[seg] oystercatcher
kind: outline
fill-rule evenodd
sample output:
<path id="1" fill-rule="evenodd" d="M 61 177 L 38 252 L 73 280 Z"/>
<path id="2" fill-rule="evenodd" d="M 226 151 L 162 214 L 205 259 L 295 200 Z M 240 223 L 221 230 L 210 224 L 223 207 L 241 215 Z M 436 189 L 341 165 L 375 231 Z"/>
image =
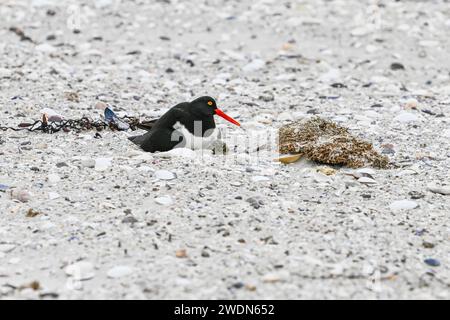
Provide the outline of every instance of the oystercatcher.
<path id="1" fill-rule="evenodd" d="M 142 135 L 128 138 L 139 146 L 145 151 L 149 152 L 164 151 L 168 151 L 174 148 L 184 147 L 192 150 L 206 148 L 214 141 L 218 138 L 218 131 L 215 124 L 214 115 L 217 115 L 238 126 L 240 126 L 239 122 L 227 115 L 217 107 L 215 100 L 211 97 L 207 96 L 203 96 L 190 102 L 184 102 L 176 105 L 169 110 L 159 119 L 147 122 L 140 127 L 149 131 Z"/>

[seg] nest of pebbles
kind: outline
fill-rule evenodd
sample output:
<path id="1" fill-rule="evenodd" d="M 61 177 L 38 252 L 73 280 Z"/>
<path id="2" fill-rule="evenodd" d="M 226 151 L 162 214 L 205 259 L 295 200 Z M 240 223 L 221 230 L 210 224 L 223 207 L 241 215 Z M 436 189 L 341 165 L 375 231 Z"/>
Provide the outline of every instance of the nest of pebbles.
<path id="1" fill-rule="evenodd" d="M 319 163 L 331 165 L 340 165 L 355 168 L 370 166 L 377 168 L 388 168 L 389 164 L 389 159 L 376 151 L 371 143 L 360 139 L 350 134 L 348 129 L 328 120 L 317 117 L 309 119 L 303 119 L 295 121 L 283 126 L 279 130 L 279 151 L 283 154 L 299 154 Z"/>

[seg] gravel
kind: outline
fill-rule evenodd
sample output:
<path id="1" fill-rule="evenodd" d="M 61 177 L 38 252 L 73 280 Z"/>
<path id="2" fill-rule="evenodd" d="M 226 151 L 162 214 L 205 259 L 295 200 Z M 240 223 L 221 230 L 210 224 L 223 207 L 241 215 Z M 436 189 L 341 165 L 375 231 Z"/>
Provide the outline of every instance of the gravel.
<path id="1" fill-rule="evenodd" d="M 136 132 L 89 131 L 48 134 L 0 130 L 0 298 L 19 299 L 303 299 L 450 299 L 449 212 L 450 153 L 448 149 L 450 102 L 450 82 L 449 41 L 450 14 L 447 1 L 384 1 L 382 6 L 370 1 L 211 1 L 194 4 L 185 0 L 137 2 L 109 0 L 64 3 L 54 0 L 19 0 L 0 6 L 0 68 L 0 126 L 12 126 L 39 119 L 41 109 L 50 108 L 67 119 L 102 116 L 99 106 L 110 106 L 119 115 L 140 116 L 148 120 L 160 116 L 174 104 L 207 94 L 216 98 L 219 107 L 242 123 L 242 129 L 216 119 L 229 152 L 226 156 L 205 151 L 179 151 L 161 155 L 144 153 L 126 138 Z M 355 170 L 336 167 L 327 170 L 304 159 L 287 165 L 273 160 L 279 158 L 268 140 L 283 123 L 315 115 L 335 121 L 388 156 L 394 165 L 388 169 Z M 247 137 L 260 131 L 262 139 Z M 27 217 L 29 210 L 40 214 Z"/>

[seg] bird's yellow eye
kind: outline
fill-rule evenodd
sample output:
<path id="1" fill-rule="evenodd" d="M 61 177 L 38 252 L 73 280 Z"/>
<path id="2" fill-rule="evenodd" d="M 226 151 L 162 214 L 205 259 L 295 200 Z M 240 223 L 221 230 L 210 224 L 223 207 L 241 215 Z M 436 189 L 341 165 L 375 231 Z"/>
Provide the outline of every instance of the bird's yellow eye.
<path id="1" fill-rule="evenodd" d="M 211 105 L 212 107 L 213 103 L 212 101 L 208 101 L 207 103 L 210 107 Z"/>

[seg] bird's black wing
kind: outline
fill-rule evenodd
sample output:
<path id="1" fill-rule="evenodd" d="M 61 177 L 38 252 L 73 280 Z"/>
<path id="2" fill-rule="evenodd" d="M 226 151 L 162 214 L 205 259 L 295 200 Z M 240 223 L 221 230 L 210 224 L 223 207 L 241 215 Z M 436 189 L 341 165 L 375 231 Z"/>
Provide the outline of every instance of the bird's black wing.
<path id="1" fill-rule="evenodd" d="M 171 133 L 174 129 L 173 126 L 187 115 L 187 109 L 190 103 L 180 103 L 169 110 L 160 118 L 156 120 L 149 121 L 148 126 L 146 126 L 150 129 L 144 129 L 149 131 L 143 135 L 130 137 L 128 139 L 137 145 L 145 149 L 151 150 L 156 149 L 167 149 L 168 146 L 157 146 L 155 142 L 163 140 L 164 141 L 169 138 Z M 168 136 L 158 140 L 157 136 L 162 134 Z M 170 147 L 174 144 L 179 143 L 170 141 L 169 146 Z"/>
<path id="2" fill-rule="evenodd" d="M 154 124 L 152 129 L 155 128 L 160 128 L 173 129 L 173 127 L 176 123 L 177 122 L 184 118 L 189 116 L 188 112 L 187 110 L 190 104 L 186 102 L 184 102 L 176 105 L 169 110 L 160 118 Z"/>

